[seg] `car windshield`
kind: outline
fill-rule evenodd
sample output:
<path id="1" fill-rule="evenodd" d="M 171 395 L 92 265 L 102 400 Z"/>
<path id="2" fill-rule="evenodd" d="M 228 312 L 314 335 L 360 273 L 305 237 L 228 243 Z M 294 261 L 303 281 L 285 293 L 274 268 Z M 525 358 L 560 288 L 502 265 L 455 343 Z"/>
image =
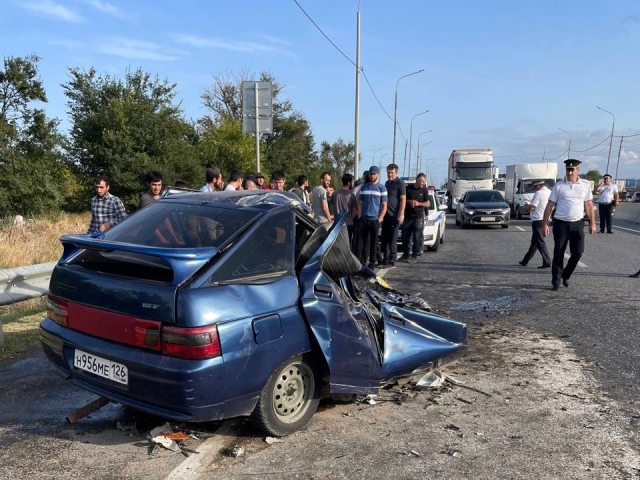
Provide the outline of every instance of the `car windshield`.
<path id="1" fill-rule="evenodd" d="M 465 180 L 482 180 L 489 179 L 493 178 L 492 166 L 489 164 L 481 166 L 464 166 L 464 164 L 459 164 L 457 167 L 457 173 L 458 179 Z"/>
<path id="2" fill-rule="evenodd" d="M 521 193 L 535 193 L 534 183 L 540 181 L 540 179 L 533 179 L 529 180 L 524 180 L 521 185 Z M 555 181 L 552 179 L 542 179 L 547 187 L 551 189 L 555 185 Z"/>
<path id="3" fill-rule="evenodd" d="M 129 243 L 139 245 L 173 248 L 188 248 L 219 247 L 246 225 L 256 218 L 261 213 L 245 209 L 223 208 L 218 206 L 198 205 L 160 201 L 146 207 L 105 233 L 105 240 Z"/>
<path id="4" fill-rule="evenodd" d="M 500 193 L 496 191 L 478 191 L 474 192 L 469 192 L 466 198 L 466 202 L 503 202 L 504 200 Z"/>

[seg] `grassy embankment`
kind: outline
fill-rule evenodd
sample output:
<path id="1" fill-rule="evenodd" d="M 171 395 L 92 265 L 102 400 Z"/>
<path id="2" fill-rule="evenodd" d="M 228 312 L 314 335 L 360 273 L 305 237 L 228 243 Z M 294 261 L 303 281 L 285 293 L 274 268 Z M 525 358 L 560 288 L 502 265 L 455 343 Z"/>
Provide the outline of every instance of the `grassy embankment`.
<path id="1" fill-rule="evenodd" d="M 61 235 L 85 232 L 89 219 L 89 213 L 84 214 L 62 214 L 54 218 L 39 218 L 27 220 L 23 228 L 19 229 L 13 227 L 13 219 L 0 219 L 0 269 L 11 268 L 54 261 L 58 259 L 63 251 L 59 239 Z M 45 308 L 44 297 L 0 307 L 0 320 L 4 334 L 4 347 L 0 349 L 0 361 L 19 357 L 37 348 L 39 344 L 38 325 L 44 315 Z"/>

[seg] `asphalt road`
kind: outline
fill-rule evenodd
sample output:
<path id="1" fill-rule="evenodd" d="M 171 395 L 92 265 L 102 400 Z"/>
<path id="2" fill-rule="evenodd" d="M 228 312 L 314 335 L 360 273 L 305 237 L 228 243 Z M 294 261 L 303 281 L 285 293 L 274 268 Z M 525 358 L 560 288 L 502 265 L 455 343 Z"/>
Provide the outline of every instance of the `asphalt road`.
<path id="1" fill-rule="evenodd" d="M 538 333 L 543 340 L 549 336 L 569 343 L 579 357 L 575 361 L 594 366 L 590 371 L 617 407 L 615 417 L 636 452 L 640 451 L 640 389 L 637 378 L 640 368 L 640 353 L 634 343 L 640 338 L 638 290 L 640 279 L 627 278 L 640 267 L 637 245 L 640 238 L 640 225 L 617 223 L 614 235 L 587 235 L 585 253 L 569 287 L 552 292 L 550 270 L 536 270 L 538 256 L 525 268 L 517 264 L 529 245 L 530 229 L 528 221 L 513 221 L 509 229 L 485 227 L 462 230 L 454 225 L 453 216 L 449 216 L 445 242 L 437 252 L 426 252 L 417 264 L 399 264 L 383 273 L 393 286 L 413 293 L 420 292 L 436 311 L 468 323 L 472 331 L 495 330 L 494 323 L 504 330 L 492 335 L 498 346 L 507 333 L 525 327 Z M 64 420 L 67 415 L 95 398 L 55 376 L 40 352 L 28 358 L 0 365 L 0 434 L 4 442 L 0 454 L 0 478 L 164 478 L 192 459 L 162 449 L 149 456 L 151 444 L 143 433 L 164 422 L 111 404 L 71 426 Z M 350 449 L 347 423 L 365 412 L 347 405 L 319 412 L 311 430 L 277 447 L 272 445 L 274 464 L 305 459 L 300 444 L 307 439 L 313 445 L 327 436 L 327 432 L 344 431 L 334 445 Z M 205 464 L 239 441 L 245 442 L 256 459 L 268 458 L 268 449 L 262 435 L 242 426 L 218 435 L 208 451 L 194 457 Z M 390 431 L 407 421 L 397 409 L 386 407 L 389 418 L 374 413 L 364 419 L 381 432 Z M 507 379 L 509 369 L 497 363 L 490 371 L 502 376 L 502 388 L 521 388 L 519 381 Z M 345 458 L 346 464 L 332 466 L 332 471 L 345 470 L 359 462 L 338 451 L 335 462 Z M 464 369 L 472 379 L 486 373 L 482 361 L 468 364 L 481 370 Z M 427 429 L 439 417 L 450 415 L 452 410 L 444 404 L 439 413 L 421 427 Z M 361 431 L 353 442 L 372 437 L 372 431 Z M 206 434 L 216 432 L 217 425 L 198 426 Z M 411 407 L 415 415 L 425 411 L 421 406 Z M 488 403 L 487 415 L 497 407 Z M 371 458 L 372 473 L 379 468 Z M 479 466 L 486 453 L 479 451 Z M 399 437 L 409 431 L 401 428 L 397 433 Z M 239 464 L 229 463 L 228 468 L 240 468 Z M 457 475 L 472 475 L 474 471 L 470 470 Z M 489 444 L 489 451 L 502 446 Z"/>
<path id="2" fill-rule="evenodd" d="M 541 333 L 549 333 L 567 340 L 579 355 L 599 366 L 595 374 L 611 397 L 621 405 L 629 419 L 640 416 L 640 351 L 637 345 L 640 334 L 640 279 L 627 277 L 640 269 L 640 225 L 614 220 L 614 235 L 585 233 L 585 251 L 568 287 L 551 291 L 551 269 L 540 270 L 535 268 L 543 262 L 538 253 L 526 268 L 518 265 L 529 245 L 531 229 L 528 220 L 512 220 L 510 228 L 480 227 L 462 230 L 454 225 L 454 215 L 448 215 L 446 240 L 438 252 L 422 255 L 420 264 L 391 269 L 386 277 L 400 289 L 415 290 L 422 280 L 429 284 L 423 296 L 437 309 L 466 321 L 470 312 L 477 317 L 489 317 L 507 325 L 513 322 L 530 327 Z M 640 435 L 632 428 L 635 444 L 640 446 Z M 547 238 L 547 246 L 553 256 L 553 238 Z"/>

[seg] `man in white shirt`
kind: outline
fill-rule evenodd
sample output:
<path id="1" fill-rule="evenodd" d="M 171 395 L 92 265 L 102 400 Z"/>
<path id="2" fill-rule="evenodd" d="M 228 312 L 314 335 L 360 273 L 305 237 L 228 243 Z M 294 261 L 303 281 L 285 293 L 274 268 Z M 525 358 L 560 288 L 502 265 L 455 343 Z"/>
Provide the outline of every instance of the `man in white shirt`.
<path id="1" fill-rule="evenodd" d="M 589 233 L 593 234 L 596 230 L 593 205 L 593 197 L 589 181 L 579 178 L 579 167 L 580 161 L 575 159 L 565 159 L 566 176 L 564 180 L 556 183 L 552 191 L 543 215 L 543 231 L 545 238 L 549 232 L 549 221 L 552 210 L 556 206 L 553 224 L 554 250 L 552 269 L 552 282 L 553 290 L 559 290 L 560 279 L 565 287 L 569 287 L 569 280 L 584 251 L 584 228 L 583 217 L 586 210 L 589 221 Z M 564 254 L 568 243 L 571 255 L 565 267 L 564 262 Z"/>
<path id="2" fill-rule="evenodd" d="M 545 208 L 546 208 L 551 191 L 546 187 L 544 179 L 533 183 L 535 193 L 530 203 L 525 203 L 525 207 L 530 213 L 530 217 L 532 224 L 532 234 L 530 246 L 522 261 L 518 263 L 525 267 L 538 250 L 541 254 L 543 261 L 542 265 L 538 268 L 542 269 L 551 267 L 551 258 L 547 248 L 543 231 L 543 217 Z"/>
<path id="3" fill-rule="evenodd" d="M 613 208 L 618 205 L 619 197 L 617 186 L 611 183 L 611 175 L 606 173 L 603 178 L 603 182 L 599 187 L 599 193 L 598 206 L 600 221 L 600 233 L 604 233 L 605 225 L 608 234 L 613 234 L 612 229 L 612 218 Z"/>
<path id="4" fill-rule="evenodd" d="M 243 174 L 238 170 L 233 170 L 230 175 L 228 183 L 224 190 L 229 191 L 242 190 Z"/>

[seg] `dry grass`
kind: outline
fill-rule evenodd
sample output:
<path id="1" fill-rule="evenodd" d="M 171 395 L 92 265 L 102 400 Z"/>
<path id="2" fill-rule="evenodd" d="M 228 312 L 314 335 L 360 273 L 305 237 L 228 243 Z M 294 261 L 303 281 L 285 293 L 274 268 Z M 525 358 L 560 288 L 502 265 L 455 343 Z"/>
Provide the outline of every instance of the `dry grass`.
<path id="1" fill-rule="evenodd" d="M 38 325 L 45 315 L 45 299 L 42 297 L 12 305 L 0 307 L 0 320 L 4 337 L 4 347 L 0 348 L 0 362 L 7 360 L 18 358 L 35 350 L 39 347 L 39 338 Z"/>
<path id="2" fill-rule="evenodd" d="M 0 220 L 0 269 L 17 267 L 48 262 L 58 260 L 62 253 L 62 248 L 59 239 L 62 235 L 74 233 L 85 233 L 90 219 L 90 212 L 81 214 L 61 214 L 52 219 L 39 218 L 26 220 L 23 228 L 13 228 L 13 219 Z"/>

